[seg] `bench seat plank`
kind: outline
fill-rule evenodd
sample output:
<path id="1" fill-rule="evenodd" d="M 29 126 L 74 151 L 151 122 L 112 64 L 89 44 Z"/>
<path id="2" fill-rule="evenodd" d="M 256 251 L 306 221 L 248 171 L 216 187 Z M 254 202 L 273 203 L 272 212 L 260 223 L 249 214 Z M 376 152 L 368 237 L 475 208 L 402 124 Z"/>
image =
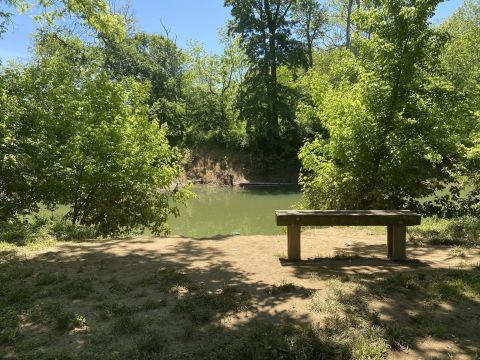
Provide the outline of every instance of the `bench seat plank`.
<path id="1" fill-rule="evenodd" d="M 408 210 L 317 210 L 275 210 L 277 226 L 297 225 L 304 226 L 378 226 L 401 225 L 407 226 L 416 225 L 420 225 L 421 219 L 420 215 Z"/>

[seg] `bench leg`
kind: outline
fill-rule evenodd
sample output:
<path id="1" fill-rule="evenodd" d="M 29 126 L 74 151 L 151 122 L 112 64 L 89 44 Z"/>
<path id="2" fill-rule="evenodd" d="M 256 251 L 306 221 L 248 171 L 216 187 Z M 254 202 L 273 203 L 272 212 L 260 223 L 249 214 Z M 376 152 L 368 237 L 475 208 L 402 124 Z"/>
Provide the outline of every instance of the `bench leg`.
<path id="1" fill-rule="evenodd" d="M 391 260 L 406 260 L 406 226 L 402 225 L 394 225 L 392 231 L 392 253 Z"/>
<path id="2" fill-rule="evenodd" d="M 288 261 L 297 261 L 301 260 L 301 250 L 300 241 L 301 227 L 298 225 L 289 225 L 287 228 L 288 250 Z"/>
<path id="3" fill-rule="evenodd" d="M 393 227 L 394 226 L 390 225 L 388 226 L 387 227 L 387 255 L 388 259 L 392 259 L 392 255 L 393 239 Z"/>

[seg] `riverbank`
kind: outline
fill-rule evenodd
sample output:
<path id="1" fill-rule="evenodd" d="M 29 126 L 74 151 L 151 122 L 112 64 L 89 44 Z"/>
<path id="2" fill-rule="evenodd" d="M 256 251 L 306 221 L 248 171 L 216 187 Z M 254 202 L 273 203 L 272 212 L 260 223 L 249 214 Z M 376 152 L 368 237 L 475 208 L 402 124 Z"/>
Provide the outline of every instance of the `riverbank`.
<path id="1" fill-rule="evenodd" d="M 188 151 L 184 154 L 184 158 L 183 162 L 185 171 L 185 177 L 182 181 L 189 181 L 195 184 L 222 185 L 223 186 L 238 186 L 243 183 L 280 183 L 297 184 L 299 175 L 300 167 L 297 159 L 286 160 L 277 158 L 267 159 L 260 159 L 247 152 L 239 151 L 231 151 L 214 146 L 201 146 L 196 149 Z"/>
<path id="2" fill-rule="evenodd" d="M 311 260 L 298 263 L 285 263 L 286 236 L 220 236 L 202 239 L 180 237 L 158 238 L 141 237 L 129 239 L 62 243 L 43 251 L 1 251 L 0 271 L 2 283 L 2 320 L 0 356 L 7 358 L 45 358 L 55 356 L 68 359 L 189 358 L 249 359 L 258 358 L 367 358 L 374 359 L 397 358 L 439 358 L 472 359 L 479 354 L 480 299 L 479 278 L 480 249 L 476 248 L 465 249 L 461 257 L 445 246 L 408 246 L 409 262 L 393 263 L 386 260 L 385 231 L 353 228 L 327 228 L 305 231 L 302 237 L 303 256 Z"/>

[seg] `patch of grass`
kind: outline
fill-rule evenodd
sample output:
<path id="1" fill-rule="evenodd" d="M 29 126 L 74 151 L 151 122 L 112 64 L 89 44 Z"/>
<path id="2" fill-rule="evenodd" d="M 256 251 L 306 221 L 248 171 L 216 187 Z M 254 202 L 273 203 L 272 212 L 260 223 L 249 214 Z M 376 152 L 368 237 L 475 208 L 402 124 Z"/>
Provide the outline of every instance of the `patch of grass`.
<path id="1" fill-rule="evenodd" d="M 144 310 L 153 310 L 167 306 L 167 303 L 165 299 L 146 299 L 143 304 L 142 307 Z"/>
<path id="2" fill-rule="evenodd" d="M 224 315 L 228 313 L 235 313 L 247 310 L 250 304 L 250 295 L 236 287 L 230 286 L 232 287 L 226 287 L 217 292 L 210 292 L 205 289 L 201 288 L 195 291 L 189 292 L 177 300 L 175 307 L 175 312 L 188 313 L 193 321 L 198 324 L 205 323 L 211 320 L 217 315 Z"/>
<path id="3" fill-rule="evenodd" d="M 117 316 L 125 316 L 130 315 L 136 312 L 137 310 L 135 307 L 127 305 L 127 304 L 110 301 L 111 302 L 102 302 L 95 307 L 100 311 L 100 319 L 107 320 Z"/>
<path id="4" fill-rule="evenodd" d="M 31 288 L 27 287 L 12 287 L 6 297 L 6 299 L 7 303 L 15 305 L 24 304 L 30 303 L 33 297 L 33 291 Z"/>
<path id="5" fill-rule="evenodd" d="M 386 296 L 390 293 L 401 291 L 406 294 L 418 293 L 414 295 L 426 301 L 437 301 L 445 300 L 458 301 L 462 300 L 469 301 L 477 301 L 480 297 L 480 271 L 476 269 L 466 270 L 462 268 L 457 270 L 450 270 L 428 275 L 423 273 L 399 274 L 392 275 L 375 284 L 372 288 L 372 292 L 381 296 Z"/>
<path id="6" fill-rule="evenodd" d="M 129 315 L 123 315 L 114 321 L 112 328 L 113 333 L 122 335 L 125 334 L 132 334 L 140 331 L 144 324 L 139 319 Z"/>
<path id="7" fill-rule="evenodd" d="M 66 281 L 68 277 L 67 276 L 66 274 L 57 272 L 49 273 L 51 272 L 39 272 L 35 278 L 34 283 L 35 286 L 46 286 L 60 283 Z"/>
<path id="8" fill-rule="evenodd" d="M 92 283 L 93 279 L 80 278 L 74 279 L 69 281 L 60 288 L 61 292 L 71 299 L 82 299 L 87 297 L 95 291 Z"/>
<path id="9" fill-rule="evenodd" d="M 333 259 L 340 260 L 357 259 L 361 257 L 357 252 L 353 251 L 337 250 L 334 254 Z"/>
<path id="10" fill-rule="evenodd" d="M 192 282 L 191 281 L 186 274 L 183 273 L 171 268 L 159 268 L 155 273 L 154 277 L 156 284 L 158 284 L 160 290 L 164 292 L 168 292 L 174 287 L 182 286 L 188 288 L 192 286 Z"/>
<path id="11" fill-rule="evenodd" d="M 295 286 L 293 283 L 290 283 L 284 280 L 282 280 L 279 285 L 274 285 L 267 289 L 267 293 L 270 295 L 275 295 L 285 293 L 289 293 L 296 292 L 296 291 L 304 289 L 300 287 Z"/>
<path id="12" fill-rule="evenodd" d="M 320 330 L 336 343 L 349 358 L 374 359 L 383 359 L 389 350 L 405 350 L 414 344 L 415 340 L 430 336 L 440 339 L 450 338 L 452 336 L 447 324 L 436 319 L 439 306 L 447 302 L 455 304 L 464 303 L 474 306 L 480 298 L 480 272 L 476 268 L 467 270 L 455 270 L 427 273 L 392 274 L 380 279 L 370 276 L 329 280 L 327 291 L 319 291 L 313 296 L 311 310 L 324 314 L 324 322 Z M 403 311 L 402 322 L 383 322 L 369 304 L 376 299 L 386 301 L 401 301 L 403 306 L 411 306 L 411 310 Z"/>
<path id="13" fill-rule="evenodd" d="M 124 283 L 120 282 L 119 280 L 115 278 L 111 278 L 108 282 L 110 284 L 109 289 L 110 291 L 119 293 L 124 294 L 128 293 L 128 292 L 132 291 L 132 289 L 131 285 Z"/>
<path id="14" fill-rule="evenodd" d="M 49 224 L 48 220 L 36 217 L 30 221 L 26 219 L 22 220 L 7 221 L 0 223 L 0 241 L 3 242 L 20 246 L 25 246 L 37 242 L 41 243 L 46 241 L 48 242 L 53 239 L 49 231 Z"/>
<path id="15" fill-rule="evenodd" d="M 461 247 L 457 246 L 453 247 L 455 248 L 450 249 L 449 254 L 452 257 L 458 257 L 463 258 L 466 256 L 465 251 L 465 249 Z"/>
<path id="16" fill-rule="evenodd" d="M 300 360 L 319 359 L 334 359 L 341 358 L 340 349 L 331 341 L 320 333 L 317 327 L 311 326 L 299 326 L 285 321 L 281 321 L 276 324 L 257 322 L 253 324 L 247 329 L 240 336 L 230 343 L 215 348 L 211 358 L 224 360 L 231 359 L 243 360 L 252 359 L 296 359 Z"/>
<path id="17" fill-rule="evenodd" d="M 161 267 L 154 272 L 153 276 L 148 276 L 140 280 L 137 284 L 139 286 L 145 286 L 156 285 L 159 290 L 166 293 L 170 293 L 175 292 L 175 289 L 182 288 L 188 289 L 192 288 L 197 288 L 197 285 L 192 282 L 185 273 L 176 270 L 170 267 Z"/>
<path id="18" fill-rule="evenodd" d="M 0 311 L 0 344 L 14 344 L 16 340 L 20 335 L 20 314 L 16 311 L 12 309 L 8 308 L 2 308 Z"/>
<path id="19" fill-rule="evenodd" d="M 76 327 L 82 327 L 86 325 L 86 321 L 85 317 L 79 314 L 72 312 L 60 312 L 55 315 L 55 321 L 56 329 L 60 331 L 66 331 Z"/>
<path id="20" fill-rule="evenodd" d="M 136 343 L 135 354 L 135 358 L 142 359 L 153 359 L 159 358 L 166 348 L 168 343 L 167 338 L 164 332 L 156 331 L 149 331 L 144 334 L 140 336 Z"/>
<path id="21" fill-rule="evenodd" d="M 389 350 L 389 346 L 385 337 L 385 331 L 380 325 L 377 315 L 369 309 L 367 299 L 368 289 L 362 284 L 355 282 L 343 282 L 339 280 L 331 280 L 328 284 L 328 292 L 325 297 L 321 292 L 314 295 L 311 307 L 313 311 L 325 314 L 325 322 L 321 330 L 324 333 L 335 342 L 342 351 L 343 355 L 355 359 L 384 359 Z"/>
<path id="22" fill-rule="evenodd" d="M 408 229 L 410 240 L 416 242 L 428 242 L 432 244 L 469 246 L 480 246 L 480 219 L 473 217 L 460 217 L 462 218 L 450 219 L 440 219 L 428 218 L 423 220 L 421 226 L 410 227 Z"/>
<path id="23" fill-rule="evenodd" d="M 83 327 L 87 325 L 87 321 L 84 315 L 79 314 L 73 311 L 66 309 L 62 304 L 58 303 L 51 303 L 43 306 L 42 313 L 44 317 L 44 321 L 51 322 L 54 324 L 54 328 L 59 331 L 66 331 L 70 330 L 74 328 L 78 328 Z"/>
<path id="24" fill-rule="evenodd" d="M 182 326 L 182 334 L 185 339 L 189 339 L 193 338 L 195 334 L 197 329 L 196 325 L 189 321 L 186 321 Z"/>

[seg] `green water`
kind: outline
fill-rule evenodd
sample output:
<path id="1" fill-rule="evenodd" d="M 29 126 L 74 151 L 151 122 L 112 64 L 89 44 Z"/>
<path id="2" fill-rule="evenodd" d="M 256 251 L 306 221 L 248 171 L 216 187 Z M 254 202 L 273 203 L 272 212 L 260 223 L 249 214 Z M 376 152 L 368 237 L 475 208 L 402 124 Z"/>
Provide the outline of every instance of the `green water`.
<path id="1" fill-rule="evenodd" d="M 169 224 L 172 230 L 172 234 L 198 238 L 232 234 L 251 235 L 262 235 L 277 234 L 281 232 L 282 228 L 275 225 L 274 209 L 287 209 L 301 200 L 301 194 L 297 189 L 286 187 L 261 187 L 245 189 L 235 189 L 223 187 L 198 186 L 193 189 L 198 198 L 189 200 L 186 206 L 180 207 L 180 217 L 170 219 Z"/>

